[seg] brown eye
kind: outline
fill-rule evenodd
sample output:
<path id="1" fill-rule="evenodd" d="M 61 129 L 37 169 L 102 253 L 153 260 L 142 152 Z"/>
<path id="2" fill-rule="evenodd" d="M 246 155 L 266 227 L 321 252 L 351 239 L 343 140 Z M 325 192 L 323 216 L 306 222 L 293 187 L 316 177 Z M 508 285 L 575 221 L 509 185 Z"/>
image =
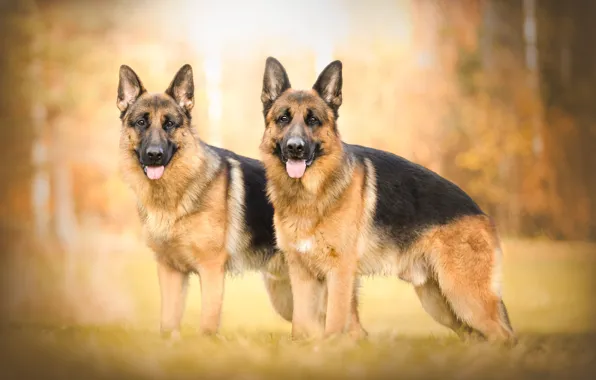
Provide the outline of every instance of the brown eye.
<path id="1" fill-rule="evenodd" d="M 171 121 L 167 121 L 164 125 L 164 127 L 166 130 L 170 130 L 175 127 L 175 123 L 174 122 L 170 120 Z"/>
<path id="2" fill-rule="evenodd" d="M 307 119 L 307 123 L 311 126 L 314 126 L 318 124 L 319 122 L 317 118 L 313 116 L 311 116 Z"/>
<path id="3" fill-rule="evenodd" d="M 289 122 L 289 117 L 287 115 L 283 115 L 279 117 L 278 120 L 279 123 L 285 123 Z"/>
<path id="4" fill-rule="evenodd" d="M 143 119 L 138 120 L 135 124 L 136 126 L 140 127 L 144 127 L 146 125 L 146 121 Z"/>

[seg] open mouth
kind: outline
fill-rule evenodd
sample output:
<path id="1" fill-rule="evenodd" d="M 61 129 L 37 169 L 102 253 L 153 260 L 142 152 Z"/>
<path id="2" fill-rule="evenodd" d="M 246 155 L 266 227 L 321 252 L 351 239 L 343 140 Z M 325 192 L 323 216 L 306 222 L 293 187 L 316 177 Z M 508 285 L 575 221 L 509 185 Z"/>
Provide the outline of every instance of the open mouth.
<path id="1" fill-rule="evenodd" d="M 282 155 L 282 161 L 284 161 L 288 175 L 292 178 L 297 179 L 302 178 L 307 168 L 313 163 L 315 157 L 314 152 L 308 160 L 302 159 L 289 159 Z"/>
<path id="2" fill-rule="evenodd" d="M 135 149 L 136 154 L 140 165 L 143 171 L 147 177 L 151 180 L 159 180 L 163 175 L 165 171 L 165 167 L 169 165 L 177 151 L 176 147 L 175 147 L 171 156 L 162 162 L 166 162 L 162 165 L 148 165 L 143 163 L 140 156 L 139 152 Z"/>
<path id="3" fill-rule="evenodd" d="M 162 166 L 147 166 L 142 164 L 142 167 L 144 172 L 149 179 L 153 180 L 157 180 L 161 178 L 162 177 L 165 170 L 165 166 L 161 165 Z"/>
<path id="4" fill-rule="evenodd" d="M 304 160 L 288 160 L 286 163 L 286 170 L 289 176 L 296 179 L 300 178 L 304 175 L 306 168 L 306 161 Z"/>
<path id="5" fill-rule="evenodd" d="M 319 143 L 316 144 L 309 158 L 305 159 L 301 157 L 289 157 L 283 152 L 279 143 L 275 146 L 274 154 L 278 155 L 282 162 L 286 167 L 286 171 L 291 178 L 298 179 L 302 178 L 307 168 L 312 165 L 315 159 L 322 153 L 321 148 Z"/>

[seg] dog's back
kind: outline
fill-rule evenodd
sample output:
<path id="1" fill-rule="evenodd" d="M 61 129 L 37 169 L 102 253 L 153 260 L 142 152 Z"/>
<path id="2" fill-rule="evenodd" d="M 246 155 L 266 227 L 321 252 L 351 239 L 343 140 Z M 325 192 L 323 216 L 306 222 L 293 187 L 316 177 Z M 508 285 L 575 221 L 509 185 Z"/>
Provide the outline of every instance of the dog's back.
<path id="1" fill-rule="evenodd" d="M 376 202 L 374 216 L 374 224 L 388 232 L 394 244 L 404 251 L 418 238 L 420 230 L 436 225 L 443 225 L 463 216 L 483 215 L 482 209 L 462 190 L 458 186 L 430 170 L 392 153 L 358 145 L 344 144 L 344 149 L 363 165 L 368 160 L 373 165 L 376 188 Z"/>

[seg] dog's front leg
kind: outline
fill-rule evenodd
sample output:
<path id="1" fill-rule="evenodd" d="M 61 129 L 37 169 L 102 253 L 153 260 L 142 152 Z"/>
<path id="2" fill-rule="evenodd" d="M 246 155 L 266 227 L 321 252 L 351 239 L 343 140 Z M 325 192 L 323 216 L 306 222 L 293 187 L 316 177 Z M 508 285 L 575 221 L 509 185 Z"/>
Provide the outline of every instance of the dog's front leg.
<path id="1" fill-rule="evenodd" d="M 208 335 L 217 333 L 220 324 L 224 290 L 225 266 L 225 255 L 220 255 L 220 258 L 199 264 L 198 272 L 200 279 L 202 303 L 200 318 L 200 327 L 201 333 Z"/>
<path id="2" fill-rule="evenodd" d="M 179 271 L 158 259 L 157 266 L 158 277 L 161 295 L 161 333 L 163 337 L 177 339 L 180 337 L 180 326 L 182 317 L 184 312 L 188 281 L 188 274 Z"/>
<path id="3" fill-rule="evenodd" d="M 325 326 L 325 337 L 329 337 L 341 334 L 345 331 L 346 327 L 351 324 L 348 318 L 353 314 L 354 300 L 354 290 L 356 266 L 354 263 L 346 261 L 337 264 L 327 275 L 328 296 L 327 315 Z"/>
<path id="4" fill-rule="evenodd" d="M 292 292 L 293 302 L 292 327 L 292 339 L 302 339 L 315 337 L 322 332 L 317 319 L 318 315 L 318 306 L 320 294 L 320 282 L 304 267 L 296 253 L 287 252 L 287 256 L 288 268 Z"/>

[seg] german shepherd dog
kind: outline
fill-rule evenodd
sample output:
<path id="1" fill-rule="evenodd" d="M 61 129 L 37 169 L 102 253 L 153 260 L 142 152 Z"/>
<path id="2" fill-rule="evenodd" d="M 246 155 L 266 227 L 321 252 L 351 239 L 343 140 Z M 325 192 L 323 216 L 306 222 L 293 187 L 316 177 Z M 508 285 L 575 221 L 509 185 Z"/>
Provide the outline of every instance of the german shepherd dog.
<path id="1" fill-rule="evenodd" d="M 194 85 L 191 65 L 185 65 L 178 71 L 165 93 L 149 94 L 136 74 L 129 66 L 122 65 L 120 69 L 117 105 L 121 113 L 120 159 L 122 174 L 136 196 L 138 212 L 141 219 L 147 244 L 155 252 L 161 296 L 161 332 L 166 337 L 178 338 L 184 309 L 188 276 L 191 272 L 199 275 L 202 295 L 200 329 L 203 334 L 217 333 L 219 325 L 224 289 L 225 271 L 262 270 L 270 299 L 277 312 L 289 322 L 292 315 L 292 302 L 290 284 L 283 256 L 275 249 L 273 223 L 273 209 L 266 196 L 264 168 L 260 162 L 204 143 L 191 125 L 191 113 L 194 103 Z"/>
<path id="2" fill-rule="evenodd" d="M 495 226 L 474 201 L 456 185 L 425 168 L 391 153 L 342 142 L 337 126 L 338 110 L 342 102 L 342 62 L 334 61 L 326 67 L 310 90 L 292 90 L 286 71 L 276 59 L 269 57 L 266 62 L 261 99 L 266 127 L 260 149 L 266 171 L 268 195 L 274 207 L 274 227 L 278 245 L 286 256 L 294 302 L 292 335 L 298 337 L 315 333 L 313 320 L 316 310 L 312 296 L 323 281 L 328 288 L 324 336 L 334 336 L 354 329 L 352 322 L 358 319 L 355 283 L 359 275 L 386 275 L 397 276 L 413 285 L 423 307 L 437 322 L 454 330 L 462 339 L 474 336 L 491 340 L 514 342 L 515 338 L 501 294 L 501 251 Z"/>

